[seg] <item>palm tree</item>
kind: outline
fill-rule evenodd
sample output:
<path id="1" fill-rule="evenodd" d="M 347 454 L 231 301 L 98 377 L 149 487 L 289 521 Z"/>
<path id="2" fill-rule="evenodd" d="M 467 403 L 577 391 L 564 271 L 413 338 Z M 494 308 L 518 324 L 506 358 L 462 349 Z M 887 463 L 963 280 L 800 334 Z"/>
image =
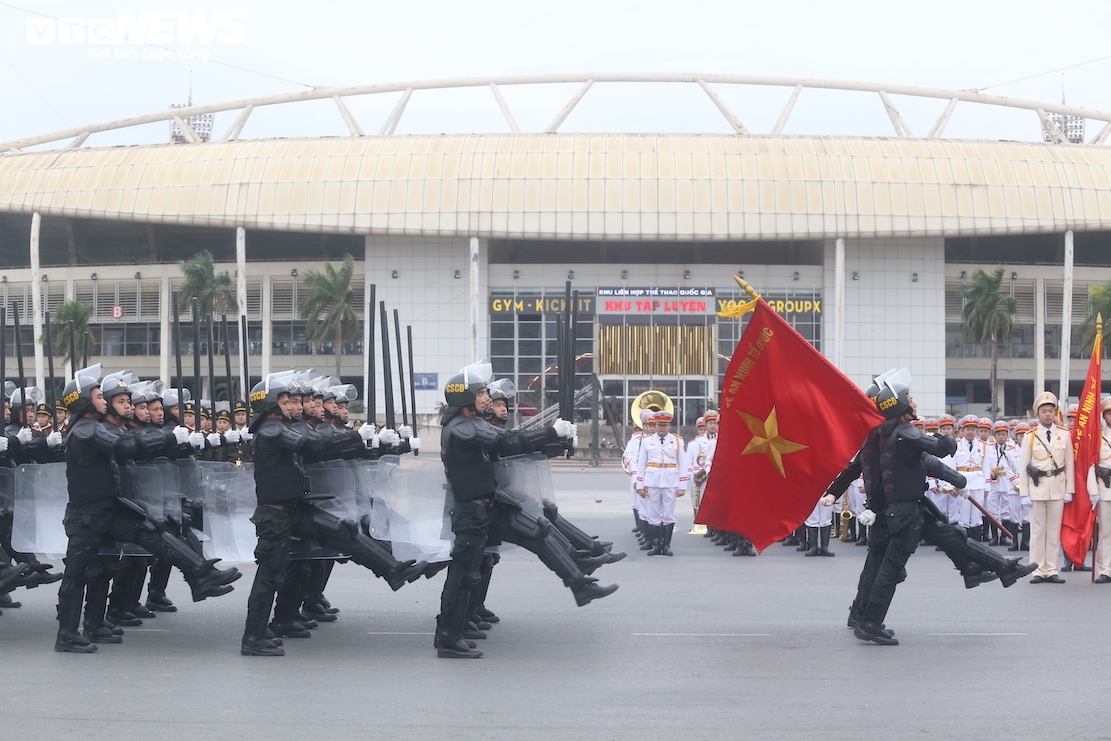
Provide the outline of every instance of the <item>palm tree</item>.
<path id="1" fill-rule="evenodd" d="M 343 259 L 342 267 L 337 271 L 331 263 L 326 263 L 322 272 L 311 270 L 306 272 L 304 283 L 308 293 L 299 301 L 299 311 L 311 333 L 310 341 L 319 348 L 331 340 L 335 354 L 335 376 L 340 377 L 341 356 L 344 339 L 357 333 L 359 329 L 358 319 L 352 306 L 352 289 L 350 284 L 354 271 L 354 260 L 348 253 Z"/>
<path id="2" fill-rule="evenodd" d="M 72 320 L 74 327 L 75 343 L 79 357 L 87 335 L 90 346 L 95 342 L 88 325 L 93 309 L 92 305 L 75 300 L 69 300 L 62 303 L 51 316 L 51 328 L 53 345 L 52 352 L 53 356 L 62 357 L 69 366 L 68 375 L 72 376 L 75 371 L 75 360 L 71 355 L 69 324 Z M 45 333 L 40 341 L 45 345 Z"/>
<path id="3" fill-rule="evenodd" d="M 189 307 L 192 298 L 198 298 L 199 313 L 202 317 L 211 313 L 217 315 L 224 313 L 235 315 L 238 310 L 235 288 L 231 277 L 227 271 L 215 275 L 213 256 L 209 251 L 205 250 L 196 254 L 188 260 L 178 262 L 185 279 L 185 283 L 180 290 L 181 301 L 180 308 L 183 315 L 188 315 Z"/>
<path id="4" fill-rule="evenodd" d="M 989 345 L 992 353 L 990 371 L 991 405 L 988 413 L 994 417 L 1001 412 L 998 402 L 997 373 L 999 345 L 1010 340 L 1016 307 L 1015 297 L 1003 295 L 1000 291 L 1005 268 L 999 267 L 990 275 L 980 269 L 973 273 L 971 282 L 962 286 L 961 292 L 965 302 L 963 313 L 966 334 L 970 342 Z"/>
<path id="5" fill-rule="evenodd" d="M 1083 342 L 1085 346 L 1090 346 L 1095 339 L 1096 323 L 1096 318 L 1100 313 L 1105 319 L 1111 316 L 1111 281 L 1091 288 L 1088 305 L 1089 316 L 1081 328 L 1083 332 Z M 1105 321 L 1103 328 L 1103 335 L 1106 339 L 1111 333 L 1111 323 Z"/>

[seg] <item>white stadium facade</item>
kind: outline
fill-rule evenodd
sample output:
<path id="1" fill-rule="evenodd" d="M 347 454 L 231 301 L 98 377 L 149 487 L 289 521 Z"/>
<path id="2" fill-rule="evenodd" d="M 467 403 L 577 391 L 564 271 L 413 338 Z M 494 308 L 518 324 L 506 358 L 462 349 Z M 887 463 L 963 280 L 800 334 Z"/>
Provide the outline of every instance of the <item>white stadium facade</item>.
<path id="1" fill-rule="evenodd" d="M 1085 356 L 1079 338 L 1090 289 L 1111 279 L 1111 113 L 969 92 L 835 81 L 714 75 L 600 74 L 446 80 L 329 89 L 181 108 L 0 143 L 0 294 L 35 319 L 70 298 L 93 304 L 94 361 L 170 380 L 173 373 L 169 296 L 183 282 L 177 263 L 206 248 L 231 275 L 249 322 L 251 376 L 292 367 L 332 368 L 336 347 L 312 348 L 296 307 L 306 272 L 354 255 L 357 314 L 367 316 L 370 290 L 413 329 L 418 412 L 433 414 L 447 375 L 476 358 L 486 358 L 527 392 L 522 403 L 540 405 L 539 390 L 554 383 L 555 323 L 568 278 L 579 293 L 579 378 L 597 374 L 607 394 L 625 400 L 652 385 L 675 396 L 684 424 L 717 398 L 718 381 L 741 330 L 737 320 L 716 318 L 715 311 L 739 297 L 732 275 L 739 273 L 859 385 L 891 366 L 908 366 L 923 414 L 985 412 L 990 401 L 988 352 L 963 339 L 960 287 L 978 269 L 1005 268 L 1004 288 L 1018 300 L 1014 336 L 1001 348 L 998 381 L 1005 416 L 1024 415 L 1037 390 L 1078 389 L 1087 363 L 1059 361 Z M 565 120 L 585 94 L 609 82 L 699 85 L 727 122 L 731 133 L 560 133 Z M 505 119 L 505 133 L 426 135 L 395 133 L 410 97 L 427 89 L 489 88 Z M 783 135 L 794 101 L 809 88 L 873 94 L 891 120 L 891 137 Z M 255 109 L 331 101 L 349 134 L 341 137 L 243 139 L 240 134 Z M 943 133 L 955 107 L 998 106 L 1029 116 L 1037 141 L 947 139 Z M 578 91 L 543 131 L 522 132 L 500 90 L 515 84 L 577 83 Z M 750 132 L 715 90 L 728 85 L 782 86 L 788 101 L 771 132 Z M 176 143 L 95 146 L 98 134 L 169 121 L 178 134 Z M 892 96 L 936 99 L 943 111 L 926 135 L 913 136 Z M 394 93 L 398 102 L 378 131 L 364 130 L 345 100 Z M 367 388 L 369 324 L 341 348 L 345 379 Z M 24 332 L 24 351 L 41 385 L 46 369 L 36 329 Z M 195 128 L 210 113 L 236 116 L 210 139 Z M 381 363 L 377 364 L 378 410 L 382 409 Z M 1085 142 L 1076 122 L 1097 132 Z"/>

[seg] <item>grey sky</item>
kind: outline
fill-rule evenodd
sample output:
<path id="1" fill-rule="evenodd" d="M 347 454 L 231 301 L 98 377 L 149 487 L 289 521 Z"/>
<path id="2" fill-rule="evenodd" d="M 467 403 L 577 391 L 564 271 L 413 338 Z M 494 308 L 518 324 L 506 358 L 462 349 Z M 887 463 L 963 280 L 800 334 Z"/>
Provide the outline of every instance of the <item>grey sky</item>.
<path id="1" fill-rule="evenodd" d="M 1045 3 L 1026 0 L 900 3 L 861 0 L 841 2 L 664 2 L 613 0 L 537 2 L 298 2 L 242 0 L 196 1 L 183 14 L 190 25 L 214 24 L 215 38 L 182 43 L 180 25 L 162 25 L 163 46 L 311 85 L 344 85 L 444 77 L 584 71 L 710 72 L 835 78 L 963 89 L 984 87 L 1111 54 L 1111 4 L 1103 0 L 1076 0 L 1049 13 Z M 191 69 L 195 102 L 210 102 L 303 89 L 299 85 L 196 59 L 150 59 L 162 50 L 128 43 L 62 43 L 52 20 L 20 9 L 58 18 L 109 19 L 106 34 L 131 18 L 183 4 L 50 0 L 0 0 L 0 141 L 76 125 L 154 111 L 186 99 Z M 563 131 L 728 131 L 727 126 L 700 90 L 692 86 L 595 86 L 564 126 Z M 801 96 L 786 133 L 891 135 L 891 126 L 876 95 L 806 91 Z M 397 133 L 507 130 L 488 89 L 415 94 Z M 242 136 L 345 134 L 345 128 L 329 101 L 254 113 Z M 1039 133 L 1033 113 L 960 106 L 946 135 L 1006 139 L 1035 139 Z M 523 129 L 539 129 L 556 114 L 576 88 L 505 89 L 504 93 Z M 789 89 L 719 89 L 750 130 L 766 133 L 778 115 Z M 1069 104 L 1111 110 L 1110 59 L 1069 70 L 1064 77 Z M 990 89 L 995 94 L 1055 101 L 1061 99 L 1060 73 Z M 915 134 L 925 133 L 945 102 L 896 100 Z M 365 130 L 376 131 L 398 96 L 351 103 Z M 139 131 L 93 136 L 88 145 L 167 140 L 165 124 Z M 217 117 L 218 134 L 231 122 L 232 113 Z"/>

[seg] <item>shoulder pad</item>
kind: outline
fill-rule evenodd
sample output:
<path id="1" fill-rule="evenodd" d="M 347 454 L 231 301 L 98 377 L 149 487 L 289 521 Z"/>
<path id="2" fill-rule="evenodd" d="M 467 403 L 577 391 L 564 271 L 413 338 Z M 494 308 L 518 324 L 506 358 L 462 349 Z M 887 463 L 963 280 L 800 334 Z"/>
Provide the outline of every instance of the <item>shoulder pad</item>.
<path id="1" fill-rule="evenodd" d="M 477 432 L 475 421 L 471 420 L 463 415 L 459 415 L 448 421 L 448 430 L 451 437 L 462 440 L 468 441 L 474 438 Z"/>
<path id="2" fill-rule="evenodd" d="M 274 438 L 278 437 L 287 429 L 285 424 L 280 420 L 271 418 L 262 423 L 255 434 L 267 438 Z"/>
<path id="3" fill-rule="evenodd" d="M 95 437 L 99 423 L 87 417 L 81 417 L 68 432 L 78 440 L 89 440 Z"/>

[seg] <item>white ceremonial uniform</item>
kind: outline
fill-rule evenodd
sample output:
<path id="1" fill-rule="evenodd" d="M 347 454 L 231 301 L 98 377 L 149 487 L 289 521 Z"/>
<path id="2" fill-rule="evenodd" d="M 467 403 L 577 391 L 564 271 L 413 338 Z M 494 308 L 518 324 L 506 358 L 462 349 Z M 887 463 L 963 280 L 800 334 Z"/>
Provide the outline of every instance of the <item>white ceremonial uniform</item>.
<path id="1" fill-rule="evenodd" d="M 955 487 L 946 481 L 930 478 L 931 489 L 929 493 L 931 499 L 942 513 L 947 517 L 950 524 L 954 525 L 958 523 L 960 511 L 960 500 L 953 495 Z M 957 465 L 952 455 L 948 455 L 938 459 L 945 465 L 956 470 Z M 962 441 L 958 440 L 958 448 Z"/>
<path id="2" fill-rule="evenodd" d="M 958 440 L 956 452 L 953 457 L 956 469 L 966 477 L 969 497 L 983 505 L 984 493 L 984 479 L 982 468 L 986 450 L 986 442 L 976 437 L 971 440 L 962 439 Z M 966 528 L 974 528 L 982 525 L 983 517 L 980 511 L 968 501 L 961 498 L 958 502 L 958 514 L 957 525 Z"/>
<path id="3" fill-rule="evenodd" d="M 645 437 L 645 433 L 638 429 L 632 435 L 623 452 L 623 463 L 630 476 L 631 505 L 637 511 L 641 519 L 645 519 L 645 500 L 637 494 L 637 468 L 642 442 Z"/>
<path id="4" fill-rule="evenodd" d="M 1111 488 L 1104 483 L 1106 479 L 1097 475 L 1097 468 L 1111 470 L 1111 431 L 1105 428 L 1102 431 L 1099 459 L 1098 463 L 1088 472 L 1088 493 L 1098 496 L 1097 513 L 1099 528 L 1099 536 L 1095 561 L 1096 578 L 1102 575 L 1111 576 Z"/>
<path id="5" fill-rule="evenodd" d="M 820 498 L 811 513 L 807 518 L 804 523 L 806 527 L 822 527 L 831 526 L 833 522 L 834 507 L 822 505 Z M 839 500 L 845 498 L 841 497 Z"/>
<path id="6" fill-rule="evenodd" d="M 1047 577 L 1058 573 L 1057 567 L 1060 550 L 1060 535 L 1065 495 L 1072 493 L 1074 467 L 1069 432 L 1055 424 L 1048 428 L 1038 424 L 1025 437 L 1020 451 L 1019 472 L 1019 484 L 1022 495 L 1030 498 L 1031 506 L 1030 514 L 1031 526 L 1030 561 L 1040 564 L 1035 576 Z M 1035 487 L 1027 469 L 1028 465 L 1046 473 Z"/>
<path id="7" fill-rule="evenodd" d="M 701 496 L 710 472 L 717 443 L 717 433 L 712 435 L 708 433 L 699 436 L 687 446 L 687 456 L 689 483 L 688 490 L 691 496 L 692 510 L 696 512 L 701 502 Z M 701 484 L 695 481 L 700 472 L 706 472 Z"/>
<path id="8" fill-rule="evenodd" d="M 987 448 L 982 467 L 986 490 L 985 507 L 991 515 L 1001 522 L 1005 520 L 1020 521 L 1011 510 L 1010 494 L 1015 493 L 1018 480 L 1017 466 L 1019 454 L 1018 447 L 1012 440 L 1008 439 L 1001 445 L 992 439 Z M 1021 518 L 1021 510 L 1017 515 Z"/>
<path id="9" fill-rule="evenodd" d="M 657 526 L 675 523 L 675 503 L 678 489 L 686 485 L 689 468 L 686 461 L 682 438 L 673 433 L 669 433 L 662 437 L 658 434 L 647 435 L 641 445 L 637 468 L 637 487 L 649 490 L 643 517 L 650 525 Z"/>

